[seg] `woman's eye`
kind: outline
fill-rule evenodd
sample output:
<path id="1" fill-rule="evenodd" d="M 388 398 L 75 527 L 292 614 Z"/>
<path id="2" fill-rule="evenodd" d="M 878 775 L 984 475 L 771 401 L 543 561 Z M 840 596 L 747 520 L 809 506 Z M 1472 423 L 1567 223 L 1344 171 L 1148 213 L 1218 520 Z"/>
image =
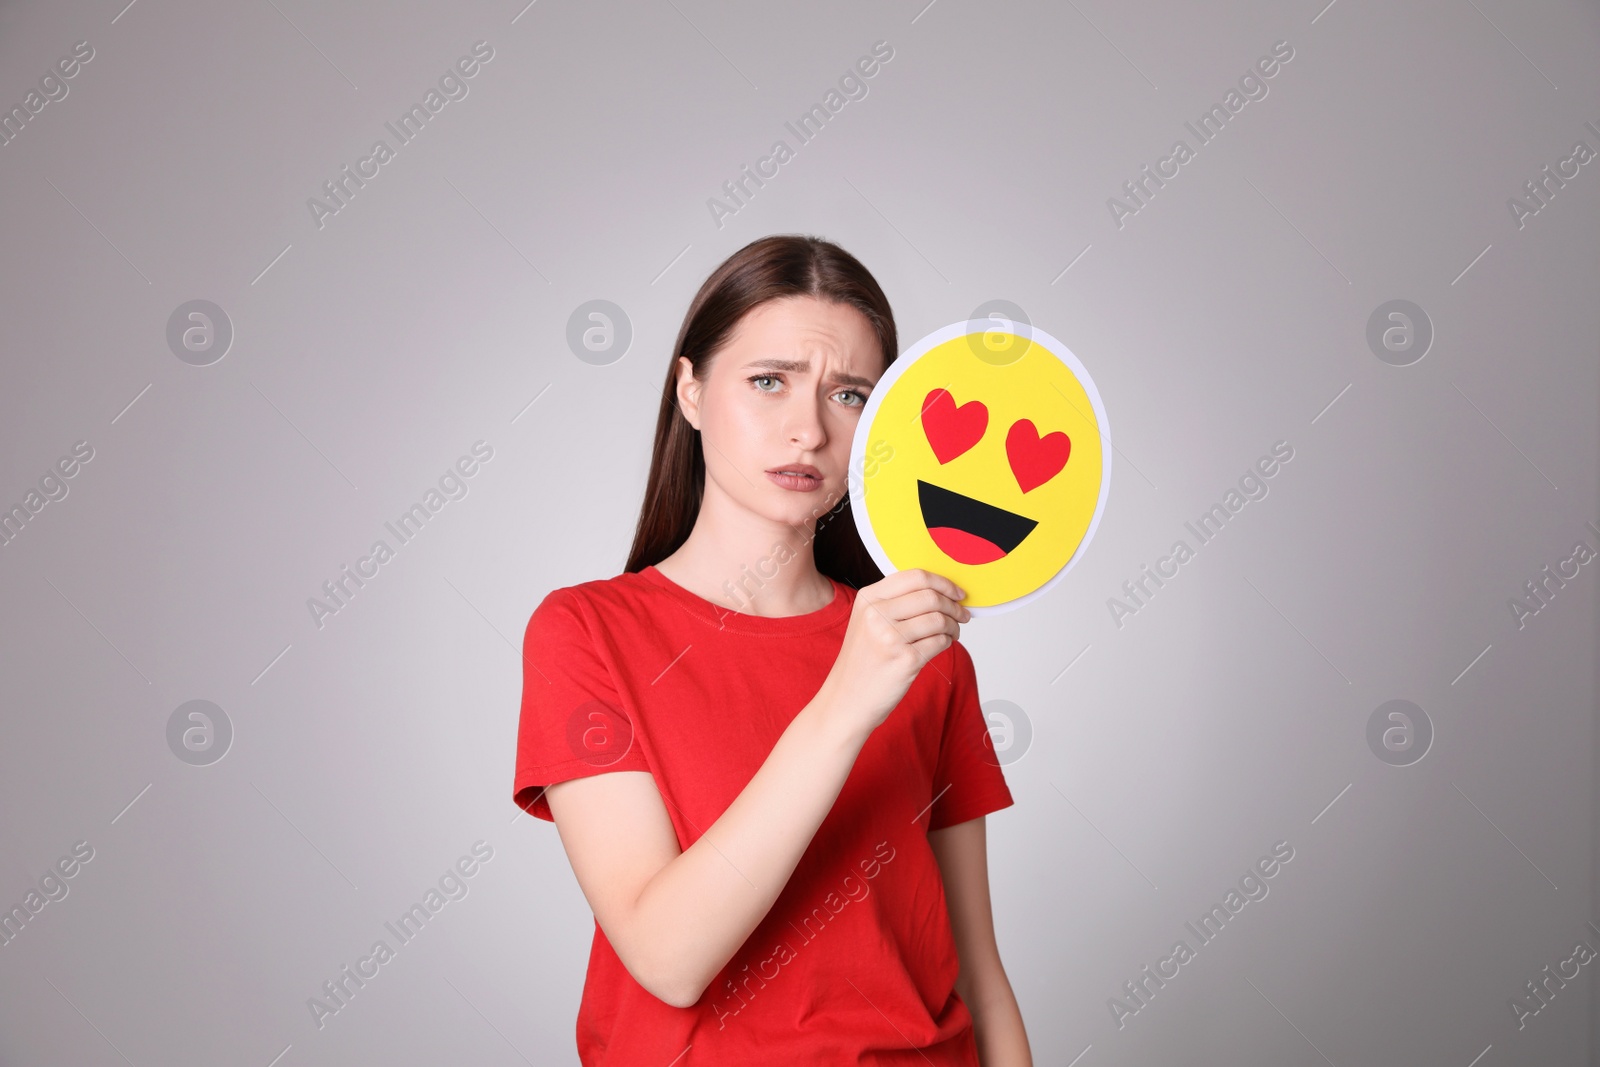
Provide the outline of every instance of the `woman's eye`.
<path id="1" fill-rule="evenodd" d="M 770 392 L 774 391 L 779 380 L 771 376 L 755 376 L 750 379 L 759 391 Z M 766 388 L 761 385 L 762 382 L 767 382 L 774 383 L 773 388 Z"/>
<path id="2" fill-rule="evenodd" d="M 846 406 L 860 406 L 866 404 L 866 397 L 860 393 L 852 390 L 849 390 L 836 394 L 841 397 L 854 398 L 846 401 Z"/>

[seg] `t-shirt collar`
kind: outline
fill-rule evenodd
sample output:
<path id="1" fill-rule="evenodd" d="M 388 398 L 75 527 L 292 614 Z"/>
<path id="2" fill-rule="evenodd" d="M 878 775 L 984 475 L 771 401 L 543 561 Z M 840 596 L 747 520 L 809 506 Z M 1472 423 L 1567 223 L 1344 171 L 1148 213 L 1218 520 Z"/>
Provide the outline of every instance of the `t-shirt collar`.
<path id="1" fill-rule="evenodd" d="M 741 633 L 760 634 L 795 634 L 819 631 L 847 621 L 853 602 L 855 590 L 833 578 L 828 579 L 834 587 L 834 597 L 827 605 L 816 611 L 798 615 L 774 617 L 746 614 L 705 599 L 670 580 L 652 564 L 638 572 L 640 578 L 671 596 L 673 600 L 689 612 L 715 628 Z"/>

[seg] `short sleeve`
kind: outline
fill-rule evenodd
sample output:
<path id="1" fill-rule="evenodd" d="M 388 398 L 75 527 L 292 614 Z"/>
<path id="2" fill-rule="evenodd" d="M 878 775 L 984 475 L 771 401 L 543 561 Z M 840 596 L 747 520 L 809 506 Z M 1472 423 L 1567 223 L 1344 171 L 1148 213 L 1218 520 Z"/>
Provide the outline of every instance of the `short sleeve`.
<path id="1" fill-rule="evenodd" d="M 532 614 L 524 635 L 522 699 L 517 740 L 513 795 L 514 803 L 537 817 L 554 821 L 543 789 L 558 782 L 616 770 L 650 770 L 635 735 L 635 728 L 597 639 L 598 620 L 568 588 L 551 592 Z"/>
<path id="2" fill-rule="evenodd" d="M 949 699 L 933 785 L 934 799 L 930 814 L 929 830 L 936 830 L 971 820 L 1014 804 L 998 758 L 980 704 L 974 665 L 968 651 L 957 641 L 952 644 Z"/>

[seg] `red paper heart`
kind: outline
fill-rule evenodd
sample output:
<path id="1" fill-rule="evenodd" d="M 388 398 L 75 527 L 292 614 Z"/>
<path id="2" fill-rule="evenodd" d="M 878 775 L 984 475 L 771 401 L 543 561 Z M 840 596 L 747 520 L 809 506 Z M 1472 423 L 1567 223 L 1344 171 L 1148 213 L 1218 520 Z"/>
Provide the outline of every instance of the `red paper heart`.
<path id="1" fill-rule="evenodd" d="M 1070 455 L 1070 439 L 1063 431 L 1052 432 L 1041 438 L 1031 420 L 1023 419 L 1014 423 L 1007 434 L 1006 449 L 1009 463 L 1022 491 L 1026 493 L 1050 480 L 1063 469 Z"/>
<path id="2" fill-rule="evenodd" d="M 943 388 L 936 388 L 926 395 L 922 409 L 922 422 L 925 434 L 933 451 L 941 464 L 947 463 L 972 448 L 983 437 L 987 425 L 988 413 L 985 405 L 976 400 L 957 406 L 951 394 Z"/>

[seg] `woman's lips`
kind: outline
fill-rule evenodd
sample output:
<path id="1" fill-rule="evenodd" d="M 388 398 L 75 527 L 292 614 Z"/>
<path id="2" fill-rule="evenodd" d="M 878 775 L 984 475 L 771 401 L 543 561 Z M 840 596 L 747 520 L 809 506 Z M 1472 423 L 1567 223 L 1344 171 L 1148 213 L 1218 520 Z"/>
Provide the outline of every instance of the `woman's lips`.
<path id="1" fill-rule="evenodd" d="M 822 487 L 823 480 L 816 468 L 806 465 L 795 466 L 765 471 L 767 477 L 781 487 L 792 491 L 807 492 L 816 491 Z"/>

